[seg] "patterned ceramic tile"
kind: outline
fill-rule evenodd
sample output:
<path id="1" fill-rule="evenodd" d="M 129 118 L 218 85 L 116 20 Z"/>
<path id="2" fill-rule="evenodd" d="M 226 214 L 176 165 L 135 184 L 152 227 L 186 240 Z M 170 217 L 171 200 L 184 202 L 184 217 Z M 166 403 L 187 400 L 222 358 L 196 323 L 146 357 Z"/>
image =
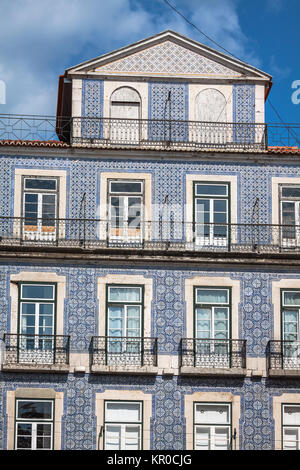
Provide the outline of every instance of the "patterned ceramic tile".
<path id="1" fill-rule="evenodd" d="M 211 60 L 201 55 L 170 41 L 166 41 L 161 44 L 152 47 L 107 64 L 98 68 L 99 72 L 112 72 L 136 73 L 175 74 L 179 75 L 186 74 L 194 74 L 220 76 L 234 76 L 239 77 L 240 73 L 234 71 L 221 64 Z"/>

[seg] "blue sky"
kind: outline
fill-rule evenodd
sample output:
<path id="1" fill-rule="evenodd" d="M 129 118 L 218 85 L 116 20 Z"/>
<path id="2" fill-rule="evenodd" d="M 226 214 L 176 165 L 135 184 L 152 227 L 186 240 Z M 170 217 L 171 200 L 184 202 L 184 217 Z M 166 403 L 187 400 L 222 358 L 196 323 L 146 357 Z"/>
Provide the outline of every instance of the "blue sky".
<path id="1" fill-rule="evenodd" d="M 169 8 L 163 0 L 0 0 L 0 79 L 6 83 L 6 104 L 0 104 L 0 113 L 9 113 L 55 115 L 58 77 L 66 68 L 165 30 L 171 29 L 212 47 L 216 47 Z M 293 92 L 292 83 L 300 79 L 300 0 L 168 0 L 193 23 L 225 48 L 241 59 L 272 75 L 274 84 L 270 96 L 270 101 L 279 112 L 284 121 L 292 123 L 300 122 L 300 104 L 293 104 L 292 99 Z M 280 122 L 268 103 L 266 122 Z"/>

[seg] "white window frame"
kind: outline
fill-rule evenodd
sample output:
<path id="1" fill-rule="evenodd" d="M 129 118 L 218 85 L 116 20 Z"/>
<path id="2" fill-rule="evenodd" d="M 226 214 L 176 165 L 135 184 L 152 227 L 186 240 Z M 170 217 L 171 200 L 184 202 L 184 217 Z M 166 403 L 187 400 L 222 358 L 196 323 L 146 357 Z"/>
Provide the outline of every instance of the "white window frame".
<path id="1" fill-rule="evenodd" d="M 56 239 L 57 222 L 58 214 L 59 186 L 59 181 L 57 177 L 35 176 L 32 177 L 28 176 L 23 176 L 22 193 L 22 214 L 24 219 L 23 226 L 23 235 L 26 240 L 39 240 L 52 241 Z M 26 225 L 25 212 L 25 204 L 26 194 L 36 194 L 38 199 L 37 204 L 37 222 L 36 226 L 33 224 Z M 48 226 L 44 225 L 43 212 L 43 197 L 48 195 L 54 195 L 55 199 L 54 208 L 54 218 L 53 225 Z M 48 180 L 56 182 L 56 189 L 42 189 L 26 188 L 26 180 Z"/>
<path id="2" fill-rule="evenodd" d="M 227 247 L 229 240 L 229 232 L 228 228 L 230 209 L 230 183 L 219 183 L 200 181 L 194 181 L 194 214 L 195 234 L 194 232 L 196 246 L 206 246 Z M 209 222 L 197 221 L 197 200 L 209 200 Z M 216 222 L 213 220 L 215 215 L 214 206 L 215 201 L 226 201 L 226 222 Z M 226 189 L 226 195 L 210 194 L 197 194 L 197 186 L 224 186 Z M 220 226 L 225 226 L 226 230 L 226 236 L 215 235 L 214 228 Z M 205 227 L 209 227 L 209 234 L 204 233 Z M 200 234 L 202 230 L 204 234 Z"/>
<path id="3" fill-rule="evenodd" d="M 141 131 L 140 127 L 141 107 L 141 97 L 137 90 L 131 87 L 123 86 L 113 91 L 110 98 L 110 141 L 117 143 L 139 144 Z M 130 117 L 123 117 L 129 113 L 131 108 L 136 110 L 134 118 Z M 126 99 L 119 96 L 122 91 L 129 92 Z"/>
<path id="4" fill-rule="evenodd" d="M 131 179 L 130 180 L 124 179 L 108 179 L 108 220 L 109 224 L 108 233 L 109 243 L 135 243 L 140 244 L 144 237 L 144 229 L 143 225 L 144 217 L 144 191 L 145 186 L 143 180 L 135 179 L 137 180 Z M 132 227 L 128 224 L 129 212 L 129 197 L 136 198 L 140 198 L 140 210 L 139 223 L 140 227 Z M 113 206 L 110 201 L 114 198 L 119 198 L 119 208 L 121 207 L 120 200 L 123 199 L 123 207 L 124 211 L 123 218 L 123 222 L 122 226 L 113 226 L 112 210 Z M 112 191 L 111 188 L 112 183 L 126 183 L 131 184 L 138 183 L 142 186 L 140 191 L 125 192 L 127 191 Z"/>
<path id="5" fill-rule="evenodd" d="M 282 192 L 284 188 L 296 188 L 300 190 L 300 185 L 294 184 L 281 184 L 279 190 L 279 199 L 280 214 L 281 234 L 282 245 L 290 248 L 296 247 L 300 245 L 300 197 L 287 196 L 283 196 Z M 294 204 L 294 224 L 288 225 L 287 228 L 284 228 L 283 217 L 283 204 L 285 203 Z M 289 232 L 289 236 L 285 235 Z"/>
<path id="6" fill-rule="evenodd" d="M 299 408 L 299 412 L 300 410 L 300 405 L 298 404 L 284 403 L 286 404 L 282 404 L 282 446 L 283 450 L 300 450 L 300 421 L 299 419 L 299 424 L 295 425 L 287 424 L 285 424 L 285 407 Z M 291 442 L 295 442 L 297 448 L 291 449 L 291 446 L 286 446 L 287 439 L 285 439 L 285 431 L 292 431 L 292 430 L 296 431 L 297 436 L 297 440 Z"/>
<path id="7" fill-rule="evenodd" d="M 20 282 L 19 317 L 19 333 L 18 345 L 19 349 L 18 356 L 18 361 L 24 363 L 48 363 L 52 364 L 54 360 L 55 340 L 56 316 L 56 293 L 57 287 L 56 283 L 48 283 Z M 40 333 L 40 326 L 39 322 L 40 314 L 40 305 L 45 303 L 52 305 L 52 319 L 51 334 L 47 334 L 45 338 L 41 337 L 44 333 Z M 23 304 L 35 304 L 35 310 L 34 319 L 35 317 L 34 333 L 31 334 L 22 332 L 22 318 L 27 315 L 23 313 Z M 39 298 L 35 298 L 23 297 L 23 290 L 24 286 L 40 286 L 38 287 L 48 286 L 52 288 L 53 295 L 52 298 L 47 298 L 43 299 Z M 30 350 L 27 346 L 27 341 L 30 341 L 31 335 L 33 335 L 34 349 Z"/>
<path id="8" fill-rule="evenodd" d="M 285 293 L 292 292 L 298 292 L 300 296 L 300 289 L 290 289 L 286 288 L 281 290 L 281 305 L 282 329 L 283 351 L 283 367 L 287 369 L 300 367 L 300 304 L 285 304 Z M 294 332 L 291 332 L 286 331 L 286 325 L 288 322 L 284 318 L 284 312 L 289 310 L 297 311 L 297 324 L 296 326 L 297 330 L 294 334 L 298 337 L 294 340 L 286 340 L 286 338 L 286 334 Z M 288 343 L 284 342 L 288 341 Z"/>
<path id="9" fill-rule="evenodd" d="M 15 450 L 53 450 L 54 430 L 54 400 L 48 400 L 24 398 L 18 398 L 16 401 L 16 407 L 15 430 Z M 51 403 L 51 418 L 47 419 L 28 419 L 18 418 L 18 408 L 19 402 L 46 402 Z M 51 443 L 50 448 L 42 449 L 37 447 L 37 438 L 38 440 L 37 432 L 37 428 L 38 424 L 49 424 L 51 431 L 50 437 Z M 31 425 L 31 449 L 25 448 L 17 448 L 18 436 L 18 424 L 22 424 Z"/>
<path id="10" fill-rule="evenodd" d="M 211 364 L 215 367 L 230 367 L 230 347 L 231 333 L 230 329 L 231 325 L 231 289 L 219 287 L 221 288 L 199 286 L 195 286 L 194 291 L 194 322 L 195 328 L 194 337 L 196 340 L 196 366 L 202 366 Z M 198 328 L 197 309 L 200 308 L 210 308 L 210 331 L 211 333 L 209 338 L 202 338 L 198 336 Z M 215 332 L 215 309 L 222 308 L 227 310 L 227 318 L 226 323 L 227 327 L 226 332 L 226 338 L 220 341 L 215 337 L 217 330 Z M 202 303 L 197 301 L 197 292 L 202 290 L 209 291 L 226 291 L 227 295 L 227 302 L 204 302 Z"/>
<path id="11" fill-rule="evenodd" d="M 115 426 L 120 428 L 120 432 L 119 449 L 113 449 L 116 450 L 129 450 L 126 447 L 126 432 L 127 428 L 139 428 L 138 446 L 138 450 L 142 450 L 143 446 L 142 438 L 143 434 L 143 401 L 131 401 L 125 400 L 121 401 L 113 400 L 104 400 L 104 439 L 103 441 L 104 445 L 104 449 L 107 450 L 107 440 L 108 430 L 107 430 L 109 426 Z M 110 403 L 117 403 L 121 405 L 125 403 L 126 404 L 134 404 L 139 406 L 139 412 L 140 420 L 135 422 L 133 421 L 126 422 L 122 421 L 107 421 L 107 405 Z"/>
<path id="12" fill-rule="evenodd" d="M 143 333 L 143 315 L 144 309 L 143 300 L 143 286 L 127 285 L 107 285 L 107 331 L 106 336 L 108 337 L 107 344 L 107 361 L 110 363 L 118 362 L 118 356 L 121 354 L 124 360 L 127 353 L 129 358 L 138 364 L 140 363 L 143 344 Z M 123 310 L 122 325 L 122 332 L 121 336 L 112 336 L 109 334 L 110 328 L 110 317 L 109 312 L 112 305 L 122 306 Z M 130 301 L 126 300 L 122 301 L 118 300 L 111 300 L 110 295 L 111 288 L 128 289 L 139 289 L 139 300 L 135 301 Z M 128 336 L 128 330 L 129 330 L 127 321 L 128 317 L 128 308 L 133 306 L 139 307 L 139 332 L 138 336 Z"/>
<path id="13" fill-rule="evenodd" d="M 218 403 L 200 402 L 194 402 L 194 407 L 193 411 L 194 415 L 194 450 L 204 450 L 197 447 L 197 440 L 196 435 L 198 429 L 209 429 L 209 435 L 208 446 L 209 448 L 205 450 L 218 450 L 215 440 L 216 432 L 219 429 L 228 429 L 229 442 L 227 444 L 227 450 L 231 449 L 232 433 L 232 412 L 231 403 L 226 403 L 222 402 Z M 196 423 L 196 409 L 199 405 L 207 408 L 211 406 L 211 407 L 220 406 L 220 408 L 228 408 L 228 413 L 229 419 L 227 423 Z"/>

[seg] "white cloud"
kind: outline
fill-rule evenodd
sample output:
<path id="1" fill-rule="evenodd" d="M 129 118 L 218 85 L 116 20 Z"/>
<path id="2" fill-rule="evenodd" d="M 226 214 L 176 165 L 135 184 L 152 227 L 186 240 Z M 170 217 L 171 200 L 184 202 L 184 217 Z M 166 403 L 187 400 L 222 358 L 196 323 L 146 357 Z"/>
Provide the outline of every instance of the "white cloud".
<path id="1" fill-rule="evenodd" d="M 214 47 L 159 0 L 144 1 L 140 0 L 41 0 L 1 0 L 0 35 L 0 79 L 5 81 L 7 92 L 7 104 L 0 107 L 0 113 L 6 112 L 26 114 L 55 114 L 58 75 L 63 74 L 65 69 L 76 64 L 157 33 L 166 29 L 172 29 Z M 172 0 L 173 4 L 215 40 L 244 60 L 251 58 L 253 66 L 257 64 L 257 59 L 246 49 L 247 42 L 240 28 L 236 0 L 176 0 Z"/>

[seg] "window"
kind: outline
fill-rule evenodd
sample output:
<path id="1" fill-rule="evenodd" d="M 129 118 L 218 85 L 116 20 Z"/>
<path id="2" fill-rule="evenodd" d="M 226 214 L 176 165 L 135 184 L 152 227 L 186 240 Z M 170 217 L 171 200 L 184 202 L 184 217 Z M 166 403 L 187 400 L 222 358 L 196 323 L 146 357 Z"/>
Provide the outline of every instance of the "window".
<path id="1" fill-rule="evenodd" d="M 142 433 L 143 411 L 142 402 L 116 401 L 105 401 L 104 422 L 104 446 L 105 450 L 138 450 L 142 449 Z"/>
<path id="2" fill-rule="evenodd" d="M 143 286 L 124 286 L 110 285 L 107 289 L 107 334 L 108 338 L 107 353 L 109 363 L 120 363 L 124 362 L 135 364 L 140 364 L 143 343 L 142 345 L 143 299 Z"/>
<path id="3" fill-rule="evenodd" d="M 194 233 L 196 245 L 203 246 L 211 246 L 226 247 L 228 244 L 228 225 L 227 227 L 229 216 L 229 184 L 208 183 L 194 183 L 194 222 L 195 226 Z"/>
<path id="4" fill-rule="evenodd" d="M 123 87 L 114 91 L 111 97 L 110 110 L 111 123 L 110 140 L 115 143 L 123 143 L 138 144 L 140 140 L 140 121 L 139 123 L 140 116 L 141 100 L 137 91 L 129 87 Z"/>
<path id="5" fill-rule="evenodd" d="M 19 352 L 19 362 L 49 363 L 53 363 L 54 359 L 54 337 L 55 333 L 56 293 L 56 284 L 26 283 L 19 283 L 19 338 L 18 342 Z"/>
<path id="6" fill-rule="evenodd" d="M 24 238 L 30 240 L 54 240 L 56 236 L 56 220 L 58 217 L 58 182 L 57 178 L 23 177 L 23 212 L 24 224 L 23 226 Z"/>
<path id="7" fill-rule="evenodd" d="M 194 403 L 194 450 L 229 450 L 231 447 L 231 404 L 205 403 Z"/>
<path id="8" fill-rule="evenodd" d="M 292 185 L 286 186 L 282 185 L 280 188 L 280 217 L 281 223 L 284 227 L 282 229 L 282 237 L 283 245 L 295 246 L 299 245 L 300 237 L 300 186 L 296 186 Z"/>
<path id="9" fill-rule="evenodd" d="M 282 428 L 283 450 L 300 450 L 300 405 L 286 404 L 282 404 Z"/>
<path id="10" fill-rule="evenodd" d="M 300 367 L 300 357 L 299 326 L 300 304 L 300 290 L 281 290 L 282 300 L 282 338 L 284 342 L 283 345 L 283 367 L 286 368 Z"/>
<path id="11" fill-rule="evenodd" d="M 230 289 L 201 287 L 194 287 L 195 317 L 196 366 L 204 366 L 227 367 L 230 365 L 230 349 L 229 345 L 230 331 Z"/>
<path id="12" fill-rule="evenodd" d="M 133 243 L 140 244 L 143 239 L 142 225 L 143 213 L 143 205 L 144 183 L 143 181 L 135 180 L 109 180 L 109 193 L 108 197 L 109 203 L 109 241 L 112 243 L 132 244 Z"/>
<path id="13" fill-rule="evenodd" d="M 33 400 L 17 399 L 16 402 L 15 439 L 15 449 L 26 450 L 51 450 L 53 447 L 53 430 L 54 422 L 53 418 L 54 414 L 54 400 Z"/>

